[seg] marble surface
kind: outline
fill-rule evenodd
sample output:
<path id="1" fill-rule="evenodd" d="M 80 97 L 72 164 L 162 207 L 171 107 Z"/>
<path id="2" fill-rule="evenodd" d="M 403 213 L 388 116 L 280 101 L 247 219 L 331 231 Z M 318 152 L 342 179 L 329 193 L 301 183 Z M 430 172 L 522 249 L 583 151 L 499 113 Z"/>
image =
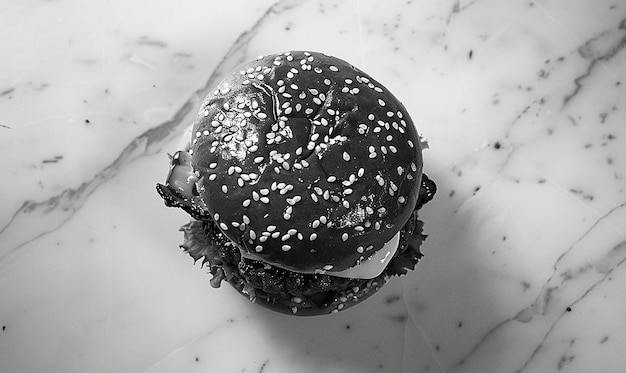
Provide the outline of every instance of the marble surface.
<path id="1" fill-rule="evenodd" d="M 272 0 L 237 2 L 199 1 L 9 1 L 0 14 L 0 146 L 3 156 L 0 175 L 0 372 L 550 372 L 621 372 L 626 364 L 626 81 L 626 3 L 620 0 L 582 1 L 559 0 L 323 1 Z M 177 149 L 182 130 L 190 124 L 206 92 L 223 73 L 256 56 L 293 49 L 321 51 L 348 60 L 381 81 L 402 100 L 431 147 L 424 152 L 426 173 L 438 183 L 439 193 L 421 214 L 426 223 L 425 257 L 413 273 L 389 283 L 366 303 L 332 316 L 305 318 L 276 314 L 252 304 L 230 288 L 211 289 L 207 273 L 177 248 L 183 237 L 177 228 L 188 220 L 183 212 L 165 208 L 153 186 L 165 180 L 169 153 Z"/>

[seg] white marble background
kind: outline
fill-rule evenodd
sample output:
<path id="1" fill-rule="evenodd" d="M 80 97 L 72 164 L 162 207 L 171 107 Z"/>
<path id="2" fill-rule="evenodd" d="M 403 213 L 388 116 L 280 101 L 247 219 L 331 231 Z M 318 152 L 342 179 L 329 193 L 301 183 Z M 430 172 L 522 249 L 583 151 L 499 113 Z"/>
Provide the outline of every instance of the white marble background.
<path id="1" fill-rule="evenodd" d="M 622 0 L 538 0 L 306 1 L 290 0 L 236 1 L 4 0 L 0 14 L 0 306 L 0 372 L 554 372 L 623 372 L 626 364 L 626 5 Z M 208 275 L 177 248 L 183 237 L 177 228 L 187 220 L 183 212 L 166 209 L 153 188 L 167 174 L 167 153 L 176 150 L 181 132 L 191 121 L 207 89 L 226 71 L 255 56 L 292 49 L 321 51 L 348 60 L 381 81 L 403 101 L 431 148 L 425 151 L 425 172 L 439 184 L 438 196 L 422 211 L 429 237 L 418 270 L 392 282 L 365 304 L 329 317 L 302 318 L 276 314 L 249 303 L 230 288 L 211 289 Z"/>

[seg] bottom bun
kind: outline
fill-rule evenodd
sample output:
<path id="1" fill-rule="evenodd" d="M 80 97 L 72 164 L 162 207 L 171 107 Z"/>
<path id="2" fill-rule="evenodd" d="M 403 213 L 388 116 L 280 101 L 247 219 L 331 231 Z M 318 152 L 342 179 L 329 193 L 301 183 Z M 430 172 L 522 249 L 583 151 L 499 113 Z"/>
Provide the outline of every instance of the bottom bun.
<path id="1" fill-rule="evenodd" d="M 278 312 L 301 316 L 312 316 L 328 314 L 346 309 L 360 303 L 378 291 L 393 276 L 402 275 L 413 269 L 422 256 L 420 249 L 421 244 L 426 237 L 422 232 L 423 223 L 418 219 L 417 212 L 424 204 L 432 199 L 436 191 L 436 185 L 427 176 L 423 175 L 417 204 L 410 218 L 400 231 L 400 241 L 397 253 L 380 275 L 372 279 L 352 279 L 320 274 L 306 274 L 293 272 L 259 261 L 242 257 L 238 248 L 224 236 L 211 220 L 193 220 L 180 228 L 184 233 L 184 242 L 181 246 L 193 259 L 208 267 L 213 276 L 209 283 L 214 287 L 220 287 L 222 281 L 226 281 L 240 293 L 255 303 Z"/>

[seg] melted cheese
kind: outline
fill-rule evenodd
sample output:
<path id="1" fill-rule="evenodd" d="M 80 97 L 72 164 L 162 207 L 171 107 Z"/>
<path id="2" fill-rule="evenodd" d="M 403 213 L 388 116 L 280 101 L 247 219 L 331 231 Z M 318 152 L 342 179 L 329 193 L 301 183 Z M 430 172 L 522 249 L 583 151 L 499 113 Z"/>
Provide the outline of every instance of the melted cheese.
<path id="1" fill-rule="evenodd" d="M 337 277 L 363 279 L 371 279 L 379 276 L 387 266 L 395 254 L 398 248 L 400 239 L 400 234 L 399 232 L 379 250 L 371 256 L 352 267 L 341 271 L 325 270 L 320 269 L 308 271 L 301 271 L 290 268 L 279 266 L 278 267 L 288 270 L 301 273 L 313 273 L 324 274 Z M 256 260 L 265 261 L 251 253 L 247 253 L 241 249 L 242 256 Z"/>
<path id="2" fill-rule="evenodd" d="M 400 239 L 400 234 L 399 232 L 379 250 L 367 259 L 352 267 L 341 271 L 326 271 L 325 274 L 339 277 L 365 279 L 369 279 L 377 277 L 380 275 L 394 256 L 398 248 Z"/>

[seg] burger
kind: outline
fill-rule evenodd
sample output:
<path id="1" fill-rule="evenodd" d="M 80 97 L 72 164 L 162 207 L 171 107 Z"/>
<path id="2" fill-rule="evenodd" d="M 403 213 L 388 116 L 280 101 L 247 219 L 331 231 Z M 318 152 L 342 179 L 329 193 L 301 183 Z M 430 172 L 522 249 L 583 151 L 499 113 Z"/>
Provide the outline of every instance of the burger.
<path id="1" fill-rule="evenodd" d="M 191 221 L 181 228 L 185 240 L 181 246 L 192 258 L 208 268 L 212 276 L 210 284 L 217 288 L 224 280 L 252 301 L 276 311 L 303 316 L 321 315 L 336 312 L 358 304 L 375 293 L 392 277 L 402 275 L 413 269 L 421 256 L 420 246 L 425 238 L 417 211 L 434 196 L 437 186 L 423 172 L 422 150 L 425 146 L 405 108 L 391 92 L 369 75 L 341 59 L 315 52 L 294 51 L 260 57 L 230 72 L 203 101 L 186 145 L 170 157 L 170 168 L 165 184 L 157 184 L 157 190 L 167 206 L 181 208 L 191 216 Z"/>

